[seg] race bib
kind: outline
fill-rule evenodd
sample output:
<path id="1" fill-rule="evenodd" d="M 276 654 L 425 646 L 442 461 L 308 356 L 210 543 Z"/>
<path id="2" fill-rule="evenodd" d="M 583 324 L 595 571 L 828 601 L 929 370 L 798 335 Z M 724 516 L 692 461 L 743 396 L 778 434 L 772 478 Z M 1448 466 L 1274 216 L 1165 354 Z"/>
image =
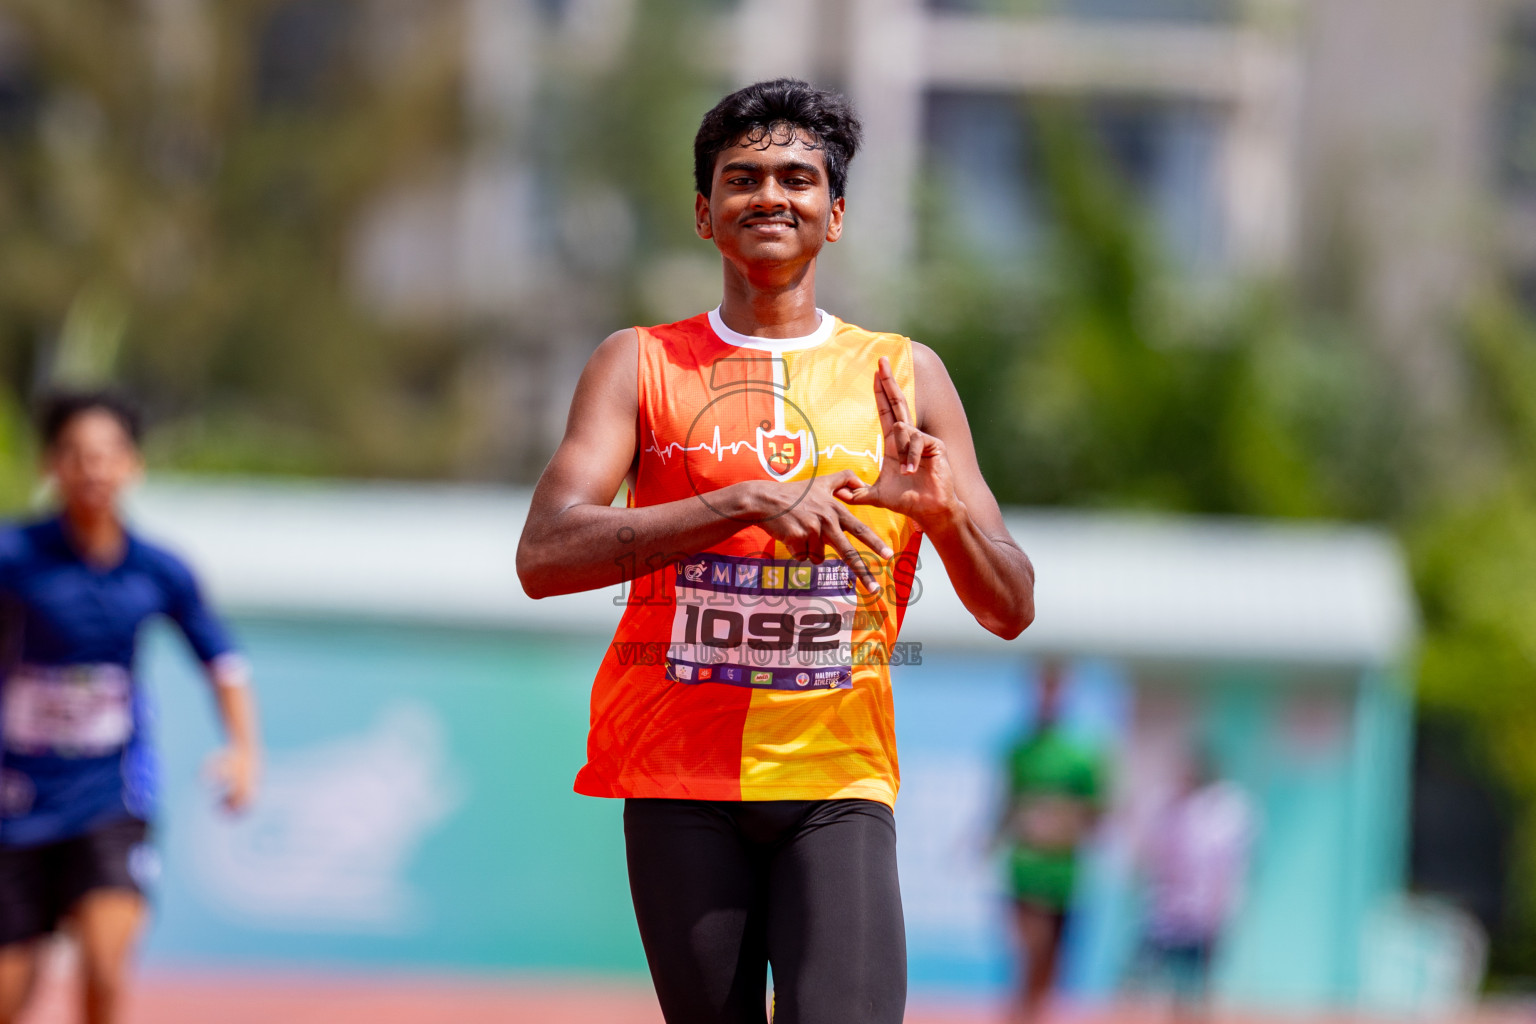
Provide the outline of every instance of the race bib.
<path id="1" fill-rule="evenodd" d="M 59 667 L 21 666 L 4 682 L 0 712 L 5 750 L 24 755 L 53 754 L 69 757 L 101 756 L 122 748 L 132 736 L 133 723 L 130 674 L 122 666 L 107 664 L 88 664 Z"/>
<path id="2" fill-rule="evenodd" d="M 716 683 L 779 690 L 850 688 L 852 684 L 851 653 L 857 601 L 851 569 L 840 559 L 814 563 L 703 554 L 676 565 L 675 609 L 667 661 L 668 678 L 685 684 Z"/>

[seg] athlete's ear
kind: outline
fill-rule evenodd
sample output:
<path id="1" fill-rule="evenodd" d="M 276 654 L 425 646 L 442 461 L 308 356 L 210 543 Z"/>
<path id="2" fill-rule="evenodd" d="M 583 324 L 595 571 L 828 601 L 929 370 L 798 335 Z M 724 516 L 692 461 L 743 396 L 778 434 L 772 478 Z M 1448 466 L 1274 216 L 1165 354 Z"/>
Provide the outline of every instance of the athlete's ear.
<path id="1" fill-rule="evenodd" d="M 701 193 L 696 193 L 695 208 L 695 215 L 696 219 L 695 228 L 699 237 L 703 239 L 712 239 L 713 235 L 708 198 Z"/>
<path id="2" fill-rule="evenodd" d="M 830 212 L 826 241 L 830 243 L 838 241 L 841 235 L 845 205 L 844 197 L 840 196 L 833 201 Z"/>

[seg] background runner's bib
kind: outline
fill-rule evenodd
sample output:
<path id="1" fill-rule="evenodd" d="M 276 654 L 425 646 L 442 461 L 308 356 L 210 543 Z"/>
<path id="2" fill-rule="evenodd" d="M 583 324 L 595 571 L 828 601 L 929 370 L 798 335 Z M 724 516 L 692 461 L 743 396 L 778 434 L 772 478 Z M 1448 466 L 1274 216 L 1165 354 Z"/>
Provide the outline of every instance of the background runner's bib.
<path id="1" fill-rule="evenodd" d="M 0 708 L 4 746 L 8 752 L 31 755 L 50 754 L 66 757 L 97 757 L 126 746 L 133 733 L 132 690 L 130 674 L 121 666 L 109 664 L 85 664 L 57 667 L 21 666 L 7 679 Z"/>
<path id="2" fill-rule="evenodd" d="M 877 571 L 883 590 L 875 597 L 856 589 L 852 572 L 829 547 L 822 563 L 800 562 L 752 523 L 721 544 L 638 575 L 627 595 L 626 611 L 594 683 L 587 762 L 575 785 L 587 795 L 735 800 L 865 798 L 893 804 L 898 783 L 888 662 L 905 657 L 896 639 L 912 583 L 920 537 L 911 521 L 884 509 L 851 509 L 897 552 L 889 565 L 856 544 Z M 704 314 L 672 325 L 639 329 L 639 460 L 629 499 L 634 506 L 709 499 L 712 492 L 741 481 L 775 480 L 807 488 L 819 477 L 850 469 L 872 483 L 884 452 L 872 385 L 880 357 L 887 356 L 910 404 L 915 408 L 910 341 L 897 335 L 871 333 L 835 320 L 819 344 L 785 350 L 738 347 L 720 339 Z"/>

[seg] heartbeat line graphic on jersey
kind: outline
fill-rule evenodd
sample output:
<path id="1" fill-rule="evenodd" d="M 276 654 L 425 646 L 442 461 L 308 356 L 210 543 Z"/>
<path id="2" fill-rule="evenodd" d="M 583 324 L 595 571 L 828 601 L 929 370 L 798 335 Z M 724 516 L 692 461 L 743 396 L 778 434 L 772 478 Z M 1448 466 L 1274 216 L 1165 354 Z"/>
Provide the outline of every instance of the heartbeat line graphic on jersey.
<path id="1" fill-rule="evenodd" d="M 849 456 L 857 458 L 861 457 L 869 460 L 879 466 L 882 460 L 883 454 L 883 444 L 878 442 L 875 452 L 867 449 L 856 451 L 835 442 L 826 448 L 820 450 L 818 454 L 823 458 L 830 458 L 836 451 L 840 451 Z"/>
<path id="2" fill-rule="evenodd" d="M 734 455 L 744 448 L 762 456 L 759 446 L 750 440 L 727 442 L 721 440 L 719 425 L 714 428 L 713 439 L 690 446 L 677 442 L 669 442 L 663 446 L 652 430 L 652 443 L 644 451 L 657 455 L 664 465 L 673 454 L 704 451 L 716 456 L 717 461 L 722 461 L 727 453 Z M 851 457 L 867 459 L 879 466 L 882 456 L 879 444 L 876 451 L 851 449 L 841 444 L 835 443 L 818 451 L 818 458 L 831 458 L 838 450 Z"/>
<path id="3" fill-rule="evenodd" d="M 675 442 L 670 442 L 663 447 L 652 430 L 652 444 L 644 451 L 656 453 L 664 465 L 672 454 L 679 452 L 683 453 L 705 451 L 715 455 L 718 462 L 722 461 L 727 451 L 734 455 L 742 448 L 757 452 L 757 446 L 751 441 L 745 440 L 722 443 L 720 426 L 715 425 L 712 440 L 690 446 Z"/>

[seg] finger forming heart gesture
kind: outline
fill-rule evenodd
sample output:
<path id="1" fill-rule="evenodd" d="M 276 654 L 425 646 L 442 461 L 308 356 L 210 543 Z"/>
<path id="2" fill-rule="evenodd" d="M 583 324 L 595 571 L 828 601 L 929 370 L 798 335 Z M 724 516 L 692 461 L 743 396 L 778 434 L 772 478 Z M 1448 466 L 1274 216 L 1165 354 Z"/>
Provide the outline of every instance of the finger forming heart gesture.
<path id="1" fill-rule="evenodd" d="M 839 489 L 860 487 L 861 483 L 854 473 L 845 471 L 815 481 L 807 491 L 775 485 L 760 498 L 766 514 L 757 524 L 773 538 L 787 547 L 791 558 L 821 563 L 829 546 L 847 564 L 869 592 L 876 593 L 880 588 L 878 580 L 849 538 L 855 538 L 883 558 L 890 558 L 894 552 L 872 528 L 857 518 L 836 495 Z"/>
<path id="2" fill-rule="evenodd" d="M 878 506 L 908 516 L 922 526 L 928 521 L 951 512 L 957 501 L 953 480 L 943 441 L 917 428 L 909 406 L 887 358 L 881 356 L 874 380 L 874 391 L 883 435 L 883 456 L 878 478 L 872 484 L 864 485 L 856 481 L 842 483 L 834 491 L 835 497 L 849 504 Z"/>

